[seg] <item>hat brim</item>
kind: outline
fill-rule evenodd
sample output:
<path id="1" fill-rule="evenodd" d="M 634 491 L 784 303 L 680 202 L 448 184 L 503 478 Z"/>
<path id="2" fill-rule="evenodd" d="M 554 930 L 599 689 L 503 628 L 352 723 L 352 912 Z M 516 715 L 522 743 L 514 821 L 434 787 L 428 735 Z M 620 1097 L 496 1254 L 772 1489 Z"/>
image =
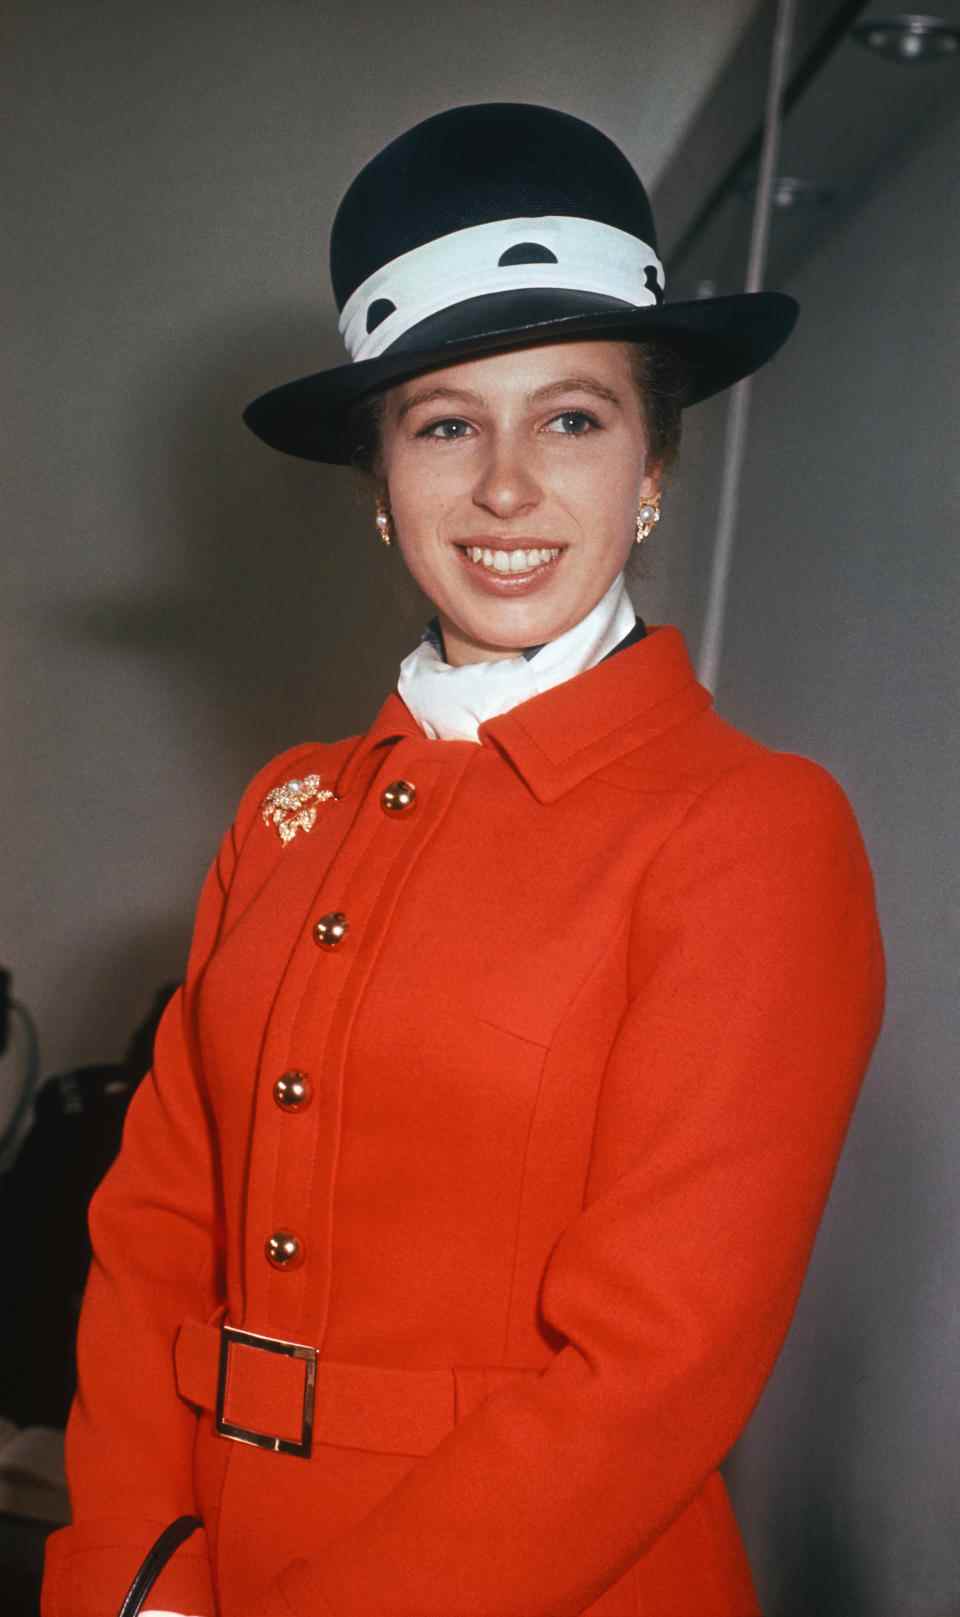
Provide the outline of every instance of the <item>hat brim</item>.
<path id="1" fill-rule="evenodd" d="M 680 402 L 685 407 L 709 398 L 758 369 L 773 356 L 792 333 L 799 307 L 791 296 L 777 292 L 747 293 L 639 308 L 611 298 L 580 292 L 523 290 L 470 299 L 418 324 L 381 356 L 304 376 L 264 393 L 248 404 L 242 419 L 268 446 L 301 458 L 335 464 L 351 464 L 356 454 L 348 429 L 349 408 L 365 396 L 409 378 L 472 358 L 534 345 L 591 338 L 636 341 L 657 337 L 669 342 L 685 359 L 689 380 Z"/>

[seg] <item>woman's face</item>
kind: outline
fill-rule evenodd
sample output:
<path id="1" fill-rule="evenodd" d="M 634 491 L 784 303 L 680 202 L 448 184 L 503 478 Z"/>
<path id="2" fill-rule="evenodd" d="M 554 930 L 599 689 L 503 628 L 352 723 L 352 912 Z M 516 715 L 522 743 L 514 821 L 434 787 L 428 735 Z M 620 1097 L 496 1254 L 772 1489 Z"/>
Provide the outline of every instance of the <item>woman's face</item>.
<path id="1" fill-rule="evenodd" d="M 473 360 L 411 379 L 386 394 L 383 430 L 383 468 L 397 542 L 411 574 L 437 608 L 449 663 L 488 660 L 557 638 L 593 608 L 625 565 L 634 539 L 637 506 L 659 488 L 656 468 L 647 466 L 643 411 L 624 342 L 587 341 L 539 346 Z"/>

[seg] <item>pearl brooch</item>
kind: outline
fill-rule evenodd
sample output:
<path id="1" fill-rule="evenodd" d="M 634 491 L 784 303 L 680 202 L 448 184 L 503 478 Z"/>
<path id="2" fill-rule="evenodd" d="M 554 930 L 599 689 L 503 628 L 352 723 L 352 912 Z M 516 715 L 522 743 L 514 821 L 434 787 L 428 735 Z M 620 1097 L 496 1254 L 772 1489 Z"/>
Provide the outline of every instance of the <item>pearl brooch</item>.
<path id="1" fill-rule="evenodd" d="M 336 794 L 330 789 L 321 787 L 319 775 L 311 774 L 301 779 L 293 779 L 271 790 L 264 799 L 261 808 L 262 819 L 266 826 L 274 825 L 284 845 L 293 840 L 298 830 L 309 832 L 315 823 L 317 807 L 321 802 L 336 798 Z"/>

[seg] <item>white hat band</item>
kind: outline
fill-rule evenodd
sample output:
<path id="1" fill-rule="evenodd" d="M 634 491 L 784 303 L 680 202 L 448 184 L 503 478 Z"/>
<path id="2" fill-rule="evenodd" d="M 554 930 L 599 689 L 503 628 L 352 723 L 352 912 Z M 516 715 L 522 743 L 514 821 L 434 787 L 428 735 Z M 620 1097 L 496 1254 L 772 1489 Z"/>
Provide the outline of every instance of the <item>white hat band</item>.
<path id="1" fill-rule="evenodd" d="M 544 288 L 597 293 L 639 308 L 660 302 L 665 284 L 663 267 L 652 248 L 631 234 L 595 220 L 567 215 L 496 221 L 449 233 L 398 257 L 375 272 L 352 293 L 341 313 L 339 327 L 352 361 L 377 358 L 418 322 L 468 299 L 492 293 Z"/>

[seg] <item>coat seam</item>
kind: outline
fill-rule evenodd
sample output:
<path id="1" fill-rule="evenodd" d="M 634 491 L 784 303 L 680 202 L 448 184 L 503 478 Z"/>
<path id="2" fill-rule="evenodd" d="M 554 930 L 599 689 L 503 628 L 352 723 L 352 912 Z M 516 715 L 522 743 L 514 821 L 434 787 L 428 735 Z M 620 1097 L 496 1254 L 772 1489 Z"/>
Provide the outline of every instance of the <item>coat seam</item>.
<path id="1" fill-rule="evenodd" d="M 531 1108 L 526 1134 L 517 1200 L 512 1259 L 511 1263 L 507 1296 L 503 1337 L 500 1356 L 502 1362 L 509 1363 L 508 1354 L 519 1260 L 520 1237 L 522 1228 L 528 1178 L 529 1157 L 535 1124 L 538 1115 L 550 1050 L 550 1046 L 542 1046 L 536 1093 Z"/>
<path id="2" fill-rule="evenodd" d="M 694 813 L 712 792 L 738 774 L 767 763 L 772 758 L 780 758 L 788 755 L 767 750 L 760 758 L 754 757 L 742 760 L 722 771 L 690 796 L 683 810 L 671 826 L 666 830 L 656 850 L 651 856 L 644 869 L 634 895 L 634 915 L 643 894 L 674 837 L 682 831 Z"/>

